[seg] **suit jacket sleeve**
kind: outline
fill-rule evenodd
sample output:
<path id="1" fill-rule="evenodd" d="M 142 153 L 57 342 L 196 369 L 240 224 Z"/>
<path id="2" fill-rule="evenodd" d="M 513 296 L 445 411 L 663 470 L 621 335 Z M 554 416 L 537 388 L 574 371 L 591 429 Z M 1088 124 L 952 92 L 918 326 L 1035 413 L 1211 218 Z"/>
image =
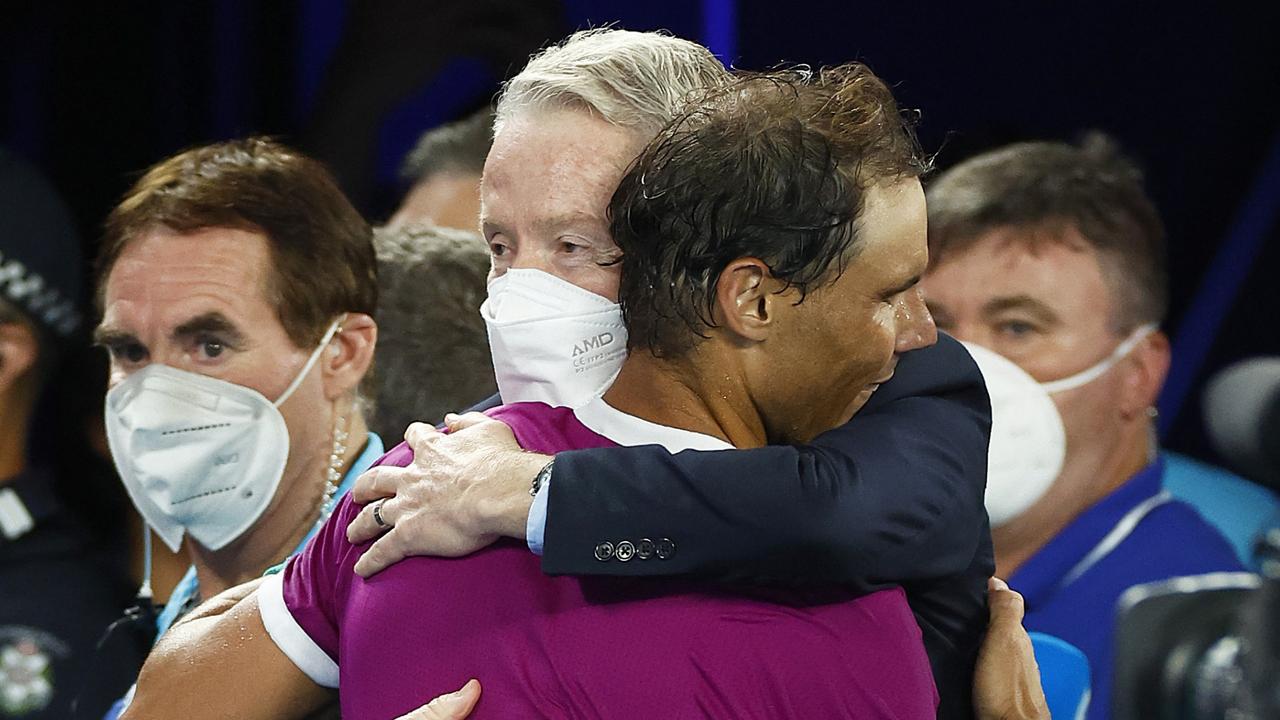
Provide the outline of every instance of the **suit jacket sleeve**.
<path id="1" fill-rule="evenodd" d="M 692 574 L 728 580 L 836 581 L 866 588 L 964 572 L 973 559 L 986 521 L 983 499 L 991 410 L 980 372 L 961 344 L 943 335 L 936 345 L 902 355 L 893 379 L 881 387 L 854 420 L 815 439 L 810 446 L 670 454 L 658 446 L 585 450 L 558 454 L 550 487 L 543 567 L 547 573 L 587 575 L 651 575 Z M 634 553 L 624 562 L 616 549 L 624 540 L 637 547 L 666 549 L 666 553 Z"/>

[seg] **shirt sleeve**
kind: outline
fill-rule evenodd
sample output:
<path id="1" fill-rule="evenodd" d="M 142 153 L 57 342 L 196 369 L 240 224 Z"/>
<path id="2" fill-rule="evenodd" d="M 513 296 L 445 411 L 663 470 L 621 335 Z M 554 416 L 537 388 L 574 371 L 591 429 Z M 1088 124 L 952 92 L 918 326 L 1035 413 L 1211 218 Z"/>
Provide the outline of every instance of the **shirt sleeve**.
<path id="1" fill-rule="evenodd" d="M 526 525 L 526 532 L 527 544 L 531 552 L 539 556 L 543 554 L 545 530 L 547 519 L 547 513 L 550 478 L 540 487 L 531 505 Z"/>
<path id="2" fill-rule="evenodd" d="M 341 618 L 350 587 L 355 578 L 354 565 L 363 546 L 353 546 L 346 540 L 345 529 L 361 509 L 345 496 L 332 516 L 300 554 L 290 559 L 282 572 L 267 576 L 258 591 L 260 609 L 266 630 L 278 646 L 308 677 L 321 686 L 334 688 L 338 686 L 338 652 Z"/>

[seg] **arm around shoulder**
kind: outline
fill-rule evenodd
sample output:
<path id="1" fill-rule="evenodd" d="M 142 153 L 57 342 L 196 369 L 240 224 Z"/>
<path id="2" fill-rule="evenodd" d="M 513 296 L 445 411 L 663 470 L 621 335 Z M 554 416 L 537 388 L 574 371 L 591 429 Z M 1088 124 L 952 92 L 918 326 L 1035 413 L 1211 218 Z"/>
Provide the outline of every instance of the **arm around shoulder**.
<path id="1" fill-rule="evenodd" d="M 870 585 L 960 573 L 969 566 L 980 543 L 985 519 L 983 501 L 991 411 L 980 373 L 960 344 L 945 337 L 935 346 L 903 355 L 897 374 L 850 423 L 822 435 L 806 447 L 771 447 L 739 451 L 667 453 L 657 446 L 579 451 L 558 454 L 550 491 L 543 566 L 550 573 L 635 575 L 692 574 L 729 579 L 833 581 Z M 614 553 L 596 552 L 603 545 L 665 541 L 671 550 L 666 558 L 620 561 Z"/>

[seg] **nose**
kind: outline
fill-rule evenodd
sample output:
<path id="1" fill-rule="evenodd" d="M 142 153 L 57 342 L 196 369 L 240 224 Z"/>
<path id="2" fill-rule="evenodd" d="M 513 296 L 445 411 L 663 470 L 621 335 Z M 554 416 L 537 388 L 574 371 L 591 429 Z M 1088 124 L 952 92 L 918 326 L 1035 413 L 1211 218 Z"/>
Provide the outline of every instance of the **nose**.
<path id="1" fill-rule="evenodd" d="M 897 307 L 896 325 L 897 333 L 895 351 L 900 354 L 929 346 L 937 342 L 937 328 L 924 300 L 923 292 L 918 286 L 905 292 Z"/>

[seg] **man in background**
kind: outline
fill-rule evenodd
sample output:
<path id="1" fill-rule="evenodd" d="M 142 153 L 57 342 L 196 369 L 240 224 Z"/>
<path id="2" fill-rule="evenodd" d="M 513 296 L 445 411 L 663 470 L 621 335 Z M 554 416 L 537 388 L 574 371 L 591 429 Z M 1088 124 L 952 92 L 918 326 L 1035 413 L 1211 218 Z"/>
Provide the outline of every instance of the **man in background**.
<path id="1" fill-rule="evenodd" d="M 484 241 L 476 232 L 421 225 L 376 229 L 373 241 L 377 255 L 379 289 L 376 396 L 370 425 L 381 437 L 400 438 L 413 421 L 441 422 L 446 413 L 469 407 L 493 394 L 496 390 L 485 325 L 479 311 L 486 294 L 489 257 Z"/>
<path id="2" fill-rule="evenodd" d="M 34 425 L 37 402 L 55 378 L 60 354 L 84 339 L 80 302 L 83 273 L 80 245 L 68 211 L 48 181 L 32 167 L 0 149 L 0 429 L 0 603 L 0 718 L 68 718 L 84 681 L 93 675 L 97 685 L 112 686 L 105 676 L 140 665 L 139 649 L 127 644 L 111 645 L 111 653 L 95 657 L 95 644 L 131 598 L 131 587 L 116 563 L 111 562 L 85 526 L 56 493 L 55 486 L 76 487 L 75 481 L 57 483 L 57 471 L 47 462 L 34 458 L 29 450 L 34 441 L 57 434 L 58 429 Z M 82 696 L 79 705 L 102 712 L 113 698 Z M 127 686 L 127 677 L 115 684 Z"/>
<path id="3" fill-rule="evenodd" d="M 402 179 L 409 183 L 409 190 L 387 225 L 392 228 L 407 224 L 428 224 L 474 232 L 479 226 L 480 202 L 480 182 L 485 160 L 492 142 L 493 110 L 486 108 L 463 119 L 425 132 L 403 162 L 400 172 Z"/>
<path id="4" fill-rule="evenodd" d="M 1161 485 L 1166 468 L 1155 436 L 1153 408 L 1169 367 L 1169 342 L 1159 328 L 1168 307 L 1163 228 L 1136 167 L 1102 137 L 1090 137 L 1080 146 L 1046 142 L 1011 145 L 967 160 L 937 178 L 928 189 L 931 265 L 922 287 L 939 328 L 1004 355 L 1037 379 L 1060 413 L 1065 431 L 1065 460 L 1060 473 L 1007 512 L 990 506 L 997 574 L 1026 597 L 1026 627 L 1060 637 L 1081 649 L 1090 660 L 1093 693 L 1088 717 L 1095 720 L 1109 716 L 1116 600 L 1131 585 L 1178 576 L 1242 568 L 1231 547 L 1191 506 L 1174 498 Z M 989 487 L 988 494 L 1025 494 L 1029 488 Z M 1022 447 L 1024 453 L 1043 454 L 1050 448 Z"/>
<path id="5" fill-rule="evenodd" d="M 377 302 L 376 265 L 370 229 L 319 163 L 272 141 L 250 138 L 192 149 L 156 164 L 139 179 L 108 217 L 98 268 L 98 304 L 103 317 L 94 334 L 111 358 L 105 420 L 111 451 L 122 480 L 140 514 L 173 551 L 183 547 L 192 565 L 157 619 L 158 635 L 207 597 L 254 578 L 298 550 L 328 516 L 353 479 L 383 452 L 381 440 L 366 428 L 361 388 L 372 361 L 377 332 L 373 316 Z"/>

